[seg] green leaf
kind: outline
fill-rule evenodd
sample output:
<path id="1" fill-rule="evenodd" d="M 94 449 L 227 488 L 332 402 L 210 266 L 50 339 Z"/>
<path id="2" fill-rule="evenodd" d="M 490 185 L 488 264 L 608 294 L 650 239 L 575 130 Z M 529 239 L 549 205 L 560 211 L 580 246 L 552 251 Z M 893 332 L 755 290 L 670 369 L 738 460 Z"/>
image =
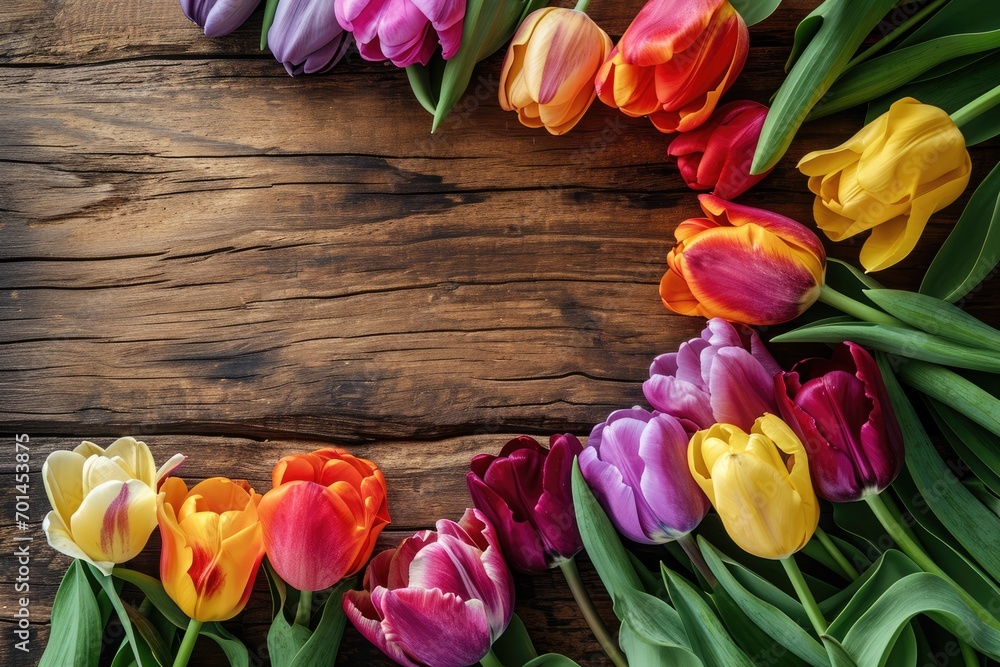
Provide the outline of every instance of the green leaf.
<path id="1" fill-rule="evenodd" d="M 1000 495 L 1000 438 L 953 409 L 935 400 L 925 397 L 932 417 L 952 447 L 959 455 L 963 464 L 995 494 Z"/>
<path id="2" fill-rule="evenodd" d="M 561 654 L 550 653 L 540 656 L 538 656 L 523 664 L 523 667 L 580 667 L 575 661 Z M 515 663 L 508 663 L 504 662 L 505 665 L 515 665 Z"/>
<path id="3" fill-rule="evenodd" d="M 1000 29 L 1000 14 L 990 10 L 996 9 L 993 0 L 949 0 L 946 4 L 916 30 L 902 41 L 899 46 L 906 47 L 922 42 L 953 34 Z"/>
<path id="4" fill-rule="evenodd" d="M 514 667 L 525 665 L 539 657 L 533 645 L 529 635 L 523 623 L 517 614 L 514 614 L 506 630 L 493 644 L 492 650 L 503 665 Z"/>
<path id="5" fill-rule="evenodd" d="M 622 622 L 619 637 L 619 642 L 630 663 L 634 667 L 703 667 L 701 662 L 694 654 L 689 651 L 672 646 L 664 646 L 645 642 L 632 630 L 627 621 Z"/>
<path id="6" fill-rule="evenodd" d="M 987 391 L 954 372 L 936 365 L 910 359 L 898 364 L 897 375 L 906 383 L 926 395 L 963 414 L 995 434 L 1000 436 L 1000 400 Z"/>
<path id="7" fill-rule="evenodd" d="M 731 0 L 732 5 L 742 17 L 747 26 L 752 26 L 768 18 L 777 8 L 781 4 L 781 0 Z"/>
<path id="8" fill-rule="evenodd" d="M 213 640 L 222 650 L 232 667 L 249 667 L 250 662 L 248 650 L 244 644 L 227 630 L 219 622 L 204 623 L 200 634 Z"/>
<path id="9" fill-rule="evenodd" d="M 101 613 L 98 602 L 81 561 L 75 559 L 67 570 L 58 589 L 52 606 L 49 639 L 38 667 L 63 667 L 70 665 L 81 667 L 96 667 L 100 658 L 102 639 Z"/>
<path id="10" fill-rule="evenodd" d="M 130 624 L 137 634 L 136 639 L 141 639 L 140 646 L 144 644 L 155 662 L 162 667 L 170 667 L 173 662 L 170 650 L 152 623 L 133 606 L 122 600 L 120 604 L 127 614 Z M 148 658 L 144 656 L 143 662 L 148 664 Z"/>
<path id="11" fill-rule="evenodd" d="M 268 48 L 267 39 L 268 33 L 274 19 L 279 0 L 266 0 L 263 18 L 263 22 L 261 31 L 260 46 L 260 50 L 264 50 Z"/>
<path id="12" fill-rule="evenodd" d="M 950 302 L 955 302 L 962 298 L 992 272 L 1000 261 L 1000 164 L 998 164 L 983 181 L 972 196 L 961 217 L 931 263 L 920 287 L 920 292 Z"/>
<path id="13" fill-rule="evenodd" d="M 717 587 L 711 596 L 719 615 L 732 637 L 756 665 L 780 665 L 784 667 L 803 667 L 808 664 L 800 659 L 760 630 L 755 621 L 742 610 L 732 599 L 723 587 Z"/>
<path id="14" fill-rule="evenodd" d="M 119 596 L 114 584 L 113 577 L 105 575 L 93 565 L 87 564 L 91 574 L 102 586 L 114 608 L 125 633 L 127 640 L 131 646 L 136 663 L 139 667 L 151 667 L 154 663 L 150 662 L 149 655 L 143 656 L 140 651 L 140 646 L 137 640 L 138 634 L 133 627 L 128 611 Z"/>
<path id="15" fill-rule="evenodd" d="M 866 295 L 885 311 L 913 327 L 934 335 L 974 348 L 986 348 L 991 350 L 1000 351 L 1000 331 L 988 325 L 947 301 L 923 294 L 908 291 L 880 289 L 882 290 L 867 290 Z"/>
<path id="16" fill-rule="evenodd" d="M 355 577 L 341 582 L 332 590 L 324 604 L 320 620 L 312 634 L 294 656 L 290 667 L 314 667 L 325 664 L 331 665 L 335 663 L 347 621 L 342 604 L 344 593 L 354 587 L 357 582 Z M 284 618 L 282 613 L 277 617 Z M 270 635 L 268 639 L 270 647 Z"/>

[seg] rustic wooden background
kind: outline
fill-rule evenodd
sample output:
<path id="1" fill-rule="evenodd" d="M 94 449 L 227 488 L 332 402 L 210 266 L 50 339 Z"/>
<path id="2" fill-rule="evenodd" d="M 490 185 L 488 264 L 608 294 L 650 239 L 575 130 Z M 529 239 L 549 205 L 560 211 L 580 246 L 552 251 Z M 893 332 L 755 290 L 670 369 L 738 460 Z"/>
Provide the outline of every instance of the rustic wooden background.
<path id="1" fill-rule="evenodd" d="M 630 119 L 598 104 L 572 133 L 560 138 L 522 127 L 495 102 L 501 54 L 480 66 L 472 86 L 438 134 L 429 135 L 430 119 L 412 98 L 402 71 L 352 57 L 328 75 L 293 79 L 258 46 L 260 11 L 234 36 L 210 40 L 185 19 L 174 0 L 18 0 L 0 5 L 0 427 L 2 437 L 0 542 L 0 664 L 34 665 L 45 643 L 50 603 L 67 560 L 48 549 L 39 525 L 48 507 L 39 473 L 45 454 L 89 438 L 105 445 L 120 435 L 133 434 L 150 442 L 159 461 L 177 450 L 190 455 L 186 475 L 244 477 L 266 491 L 272 463 L 285 454 L 339 442 L 380 463 L 389 479 L 393 524 L 380 542 L 385 547 L 442 517 L 457 518 L 469 502 L 463 478 L 472 454 L 497 450 L 513 434 L 569 431 L 584 435 L 612 409 L 642 403 L 641 385 L 651 358 L 699 332 L 703 322 L 666 313 L 656 289 L 676 222 L 697 213 L 696 201 L 665 157 L 666 140 L 643 119 Z M 584 665 L 606 665 L 558 575 L 517 578 L 518 609 L 542 651 L 562 651 Z M 806 126 L 775 173 L 740 200 L 810 222 L 811 197 L 793 163 L 808 150 L 836 145 L 861 126 L 857 111 Z M 31 655 L 13 648 L 14 582 L 13 454 L 14 432 L 32 436 Z M 767 101 L 780 83 L 794 25 L 818 2 L 787 0 L 776 15 L 751 30 L 752 48 L 743 76 L 728 97 Z M 915 254 L 880 279 L 912 288 L 969 194 L 937 216 Z M 269 604 L 262 579 L 248 611 L 231 625 L 264 665 Z M 590 14 L 616 39 L 643 2 L 593 2 Z M 349 627 L 338 664 L 389 664 Z M 997 285 L 989 282 L 966 303 L 972 312 L 996 324 Z M 994 142 L 973 150 L 974 187 L 1000 157 Z M 221 664 L 220 654 L 205 640 L 198 664 Z M 855 260 L 860 242 L 831 248 L 833 256 Z M 593 570 L 584 562 L 584 578 L 599 591 Z M 142 556 L 140 567 L 155 571 L 155 556 Z M 597 593 L 602 610 L 612 620 L 608 598 Z"/>

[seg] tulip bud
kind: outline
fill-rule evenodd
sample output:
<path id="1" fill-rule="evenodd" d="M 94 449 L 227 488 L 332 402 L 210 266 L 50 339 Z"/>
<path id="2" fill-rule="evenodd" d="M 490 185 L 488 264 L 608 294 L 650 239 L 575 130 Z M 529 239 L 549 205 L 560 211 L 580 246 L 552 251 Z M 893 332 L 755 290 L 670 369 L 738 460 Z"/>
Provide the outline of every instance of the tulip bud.
<path id="1" fill-rule="evenodd" d="M 181 7 L 186 17 L 204 29 L 204 34 L 209 37 L 219 37 L 229 34 L 241 26 L 255 10 L 259 4 L 261 0 L 180 0 Z"/>
<path id="2" fill-rule="evenodd" d="M 697 527 L 709 509 L 709 502 L 688 473 L 686 462 L 689 437 L 680 422 L 670 415 L 635 408 L 613 412 L 606 421 L 593 429 L 586 447 L 579 457 L 581 471 L 588 485 L 621 534 L 634 541 L 647 544 L 665 543 L 686 535 Z"/>
<path id="3" fill-rule="evenodd" d="M 802 313 L 818 299 L 825 275 L 826 257 L 822 243 L 808 228 L 789 218 L 767 211 L 731 203 L 710 195 L 699 195 L 699 201 L 707 218 L 692 218 L 681 223 L 674 232 L 678 243 L 667 256 L 669 268 L 660 283 L 660 297 L 667 308 L 680 314 L 722 318 L 751 325 L 767 325 L 790 321 Z"/>
<path id="4" fill-rule="evenodd" d="M 717 424 L 694 435 L 687 453 L 691 475 L 708 497 L 733 541 L 747 552 L 762 558 L 783 559 L 801 549 L 810 540 L 818 525 L 819 515 L 818 501 L 811 485 L 808 458 L 802 443 L 788 425 L 774 415 L 768 414 L 758 419 L 749 434 L 731 424 Z"/>
<path id="5" fill-rule="evenodd" d="M 273 22 L 268 30 L 266 43 L 277 60 L 282 63 L 289 75 L 294 76 L 305 74 L 321 73 L 329 70 L 343 58 L 352 43 L 351 35 L 343 29 L 337 21 L 332 1 L 323 0 L 280 0 L 275 11 Z"/>
<path id="6" fill-rule="evenodd" d="M 495 530 L 481 512 L 469 508 L 459 522 L 438 520 L 435 531 L 422 531 L 406 539 L 395 549 L 382 552 L 372 560 L 365 575 L 363 591 L 349 591 L 344 595 L 343 606 L 346 615 L 364 636 L 399 664 L 422 667 L 463 667 L 477 663 L 488 653 L 492 644 L 507 627 L 513 612 L 513 579 L 501 553 Z"/>
<path id="7" fill-rule="evenodd" d="M 911 97 L 895 101 L 888 111 L 867 125 L 859 133 L 837 148 L 808 153 L 798 164 L 799 170 L 809 177 L 809 189 L 815 194 L 814 215 L 817 224 L 832 241 L 839 241 L 871 229 L 871 234 L 861 250 L 860 260 L 866 271 L 876 271 L 889 267 L 905 258 L 916 245 L 930 216 L 953 202 L 966 189 L 971 173 L 971 160 L 962 133 L 946 112 L 937 107 L 920 103 Z"/>
<path id="8" fill-rule="evenodd" d="M 515 33 L 502 67 L 499 95 L 500 106 L 506 111 L 517 111 L 521 124 L 533 128 L 544 127 L 553 135 L 563 134 L 576 125 L 590 107 L 596 96 L 594 77 L 612 49 L 612 43 L 607 34 L 584 12 L 565 8 L 550 7 L 537 10 L 528 16 Z"/>
<path id="9" fill-rule="evenodd" d="M 782 416 L 801 439 L 808 453 L 813 483 L 819 496 L 834 502 L 850 502 L 881 492 L 895 479 L 904 462 L 903 439 L 877 363 L 865 349 L 849 341 L 837 347 L 832 359 L 807 359 L 795 365 L 790 372 L 779 373 L 773 380 Z"/>
<path id="10" fill-rule="evenodd" d="M 766 176 L 769 171 L 756 175 L 750 175 L 750 168 L 762 127 L 768 112 L 768 108 L 756 102 L 738 101 L 720 107 L 705 124 L 694 130 L 677 135 L 669 145 L 668 154 L 677 159 L 678 167 L 688 187 L 694 190 L 712 190 L 712 194 L 727 200 L 735 198 L 747 191 Z"/>
<path id="11" fill-rule="evenodd" d="M 509 441 L 497 456 L 485 454 L 474 457 L 466 480 L 474 503 L 497 529 L 507 559 L 513 568 L 522 572 L 542 572 L 571 558 L 583 548 L 574 513 L 571 485 L 573 459 L 583 450 L 579 440 L 571 434 L 550 436 L 550 449 L 543 448 L 534 438 L 523 436 Z"/>
<path id="12" fill-rule="evenodd" d="M 405 67 L 419 63 L 425 66 L 440 44 L 444 60 L 451 58 L 460 48 L 466 5 L 465 0 L 331 0 L 339 23 L 345 30 L 353 32 L 362 58 L 372 61 L 390 60 L 398 67 Z"/>

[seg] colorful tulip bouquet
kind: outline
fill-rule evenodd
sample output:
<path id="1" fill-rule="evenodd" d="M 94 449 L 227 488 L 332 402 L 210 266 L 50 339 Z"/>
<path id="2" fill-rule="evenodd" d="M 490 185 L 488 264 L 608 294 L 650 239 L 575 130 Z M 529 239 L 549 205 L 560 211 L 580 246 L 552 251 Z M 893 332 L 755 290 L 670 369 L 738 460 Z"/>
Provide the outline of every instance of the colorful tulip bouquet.
<path id="1" fill-rule="evenodd" d="M 385 480 L 377 466 L 337 448 L 286 456 L 274 468 L 272 489 L 261 495 L 242 482 L 212 477 L 189 488 L 174 472 L 184 457 L 176 455 L 157 469 L 146 445 L 126 437 L 104 450 L 91 443 L 50 455 L 43 472 L 52 509 L 43 526 L 53 548 L 75 559 L 58 591 L 44 666 L 97 665 L 103 628 L 114 613 L 126 633 L 113 665 L 185 665 L 200 634 L 218 643 L 233 665 L 249 665 L 247 648 L 221 625 L 244 608 L 263 558 L 274 602 L 268 648 L 272 665 L 332 665 L 347 620 L 396 663 L 413 667 L 576 665 L 564 655 L 537 655 L 514 610 L 513 577 L 559 568 L 608 659 L 615 665 L 780 665 L 845 666 L 983 664 L 1000 656 L 1000 332 L 955 306 L 1000 262 L 1000 166 L 983 180 L 915 292 L 889 289 L 846 263 L 828 259 L 819 236 L 801 222 L 734 200 L 752 189 L 783 156 L 801 123 L 869 102 L 868 124 L 840 147 L 808 153 L 797 164 L 815 198 L 815 225 L 833 242 L 868 233 L 858 261 L 870 273 L 897 264 L 913 250 L 930 218 L 962 195 L 974 170 L 967 147 L 1000 134 L 1000 19 L 993 0 L 930 0 L 883 39 L 858 49 L 896 0 L 825 0 L 798 26 L 787 76 L 769 108 L 751 101 L 721 101 L 744 67 L 752 25 L 777 8 L 779 0 L 650 0 L 616 43 L 586 14 L 587 0 L 572 9 L 523 0 L 266 0 L 262 41 L 293 76 L 330 70 L 355 42 L 361 57 L 402 66 L 419 102 L 439 125 L 471 79 L 473 66 L 512 39 L 502 64 L 499 104 L 527 126 L 559 134 L 571 131 L 597 99 L 672 136 L 668 151 L 687 185 L 698 192 L 703 215 L 679 222 L 658 293 L 669 311 L 708 319 L 703 334 L 653 359 L 642 389 L 648 404 L 615 410 L 582 441 L 572 434 L 552 435 L 547 448 L 527 435 L 472 460 L 467 482 L 474 506 L 457 521 L 443 519 L 369 560 L 388 517 Z M 254 10 L 259 0 L 182 0 L 183 11 L 212 37 L 233 30 Z M 595 610 L 575 563 L 584 548 L 612 599 L 621 628 L 614 634 Z M 833 352 L 782 368 L 764 343 L 829 343 Z M 143 550 L 159 525 L 160 580 L 120 566 Z M 133 607 L 121 595 L 125 584 L 139 589 L 143 602 Z"/>

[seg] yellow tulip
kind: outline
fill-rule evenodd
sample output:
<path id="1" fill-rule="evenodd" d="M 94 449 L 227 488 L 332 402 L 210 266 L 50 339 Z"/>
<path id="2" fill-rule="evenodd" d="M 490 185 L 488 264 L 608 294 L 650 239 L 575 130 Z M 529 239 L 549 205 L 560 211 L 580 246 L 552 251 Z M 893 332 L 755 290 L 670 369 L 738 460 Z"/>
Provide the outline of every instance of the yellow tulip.
<path id="1" fill-rule="evenodd" d="M 146 444 L 128 436 L 117 440 L 106 450 L 91 442 L 83 442 L 72 451 L 60 450 L 49 454 L 42 471 L 44 487 L 52 508 L 43 521 L 43 529 L 51 546 L 66 555 L 92 563 L 106 575 L 110 575 L 114 565 L 134 558 L 145 546 L 156 524 L 155 498 L 158 482 L 184 460 L 179 453 L 157 470 L 151 452 Z"/>
<path id="2" fill-rule="evenodd" d="M 837 148 L 808 153 L 798 164 L 799 170 L 809 177 L 809 188 L 815 194 L 814 215 L 817 224 L 832 241 L 839 241 L 871 229 L 871 234 L 862 249 L 859 259 L 867 271 L 881 270 L 899 262 L 909 254 L 917 243 L 930 216 L 953 202 L 966 188 L 971 174 L 971 162 L 962 133 L 946 112 L 937 107 L 920 103 L 912 98 L 903 98 L 894 103 L 886 113 L 870 123 L 852 138 Z"/>
<path id="3" fill-rule="evenodd" d="M 256 509 L 262 497 L 246 485 L 222 477 L 210 478 L 198 484 L 189 491 L 182 479 L 172 477 L 166 480 L 156 501 L 156 510 L 162 541 L 160 570 L 161 580 L 167 593 L 190 618 L 200 622 L 228 620 L 240 612 L 248 600 L 264 551 L 263 534 Z"/>
<path id="4" fill-rule="evenodd" d="M 812 486 L 806 452 L 802 443 L 788 425 L 775 415 L 766 414 L 756 420 L 749 434 L 734 425 L 718 424 L 694 434 L 689 446 L 688 461 L 692 475 L 714 506 L 731 538 L 744 550 L 761 558 L 784 559 L 804 547 L 816 530 L 819 517 L 818 501 Z"/>

